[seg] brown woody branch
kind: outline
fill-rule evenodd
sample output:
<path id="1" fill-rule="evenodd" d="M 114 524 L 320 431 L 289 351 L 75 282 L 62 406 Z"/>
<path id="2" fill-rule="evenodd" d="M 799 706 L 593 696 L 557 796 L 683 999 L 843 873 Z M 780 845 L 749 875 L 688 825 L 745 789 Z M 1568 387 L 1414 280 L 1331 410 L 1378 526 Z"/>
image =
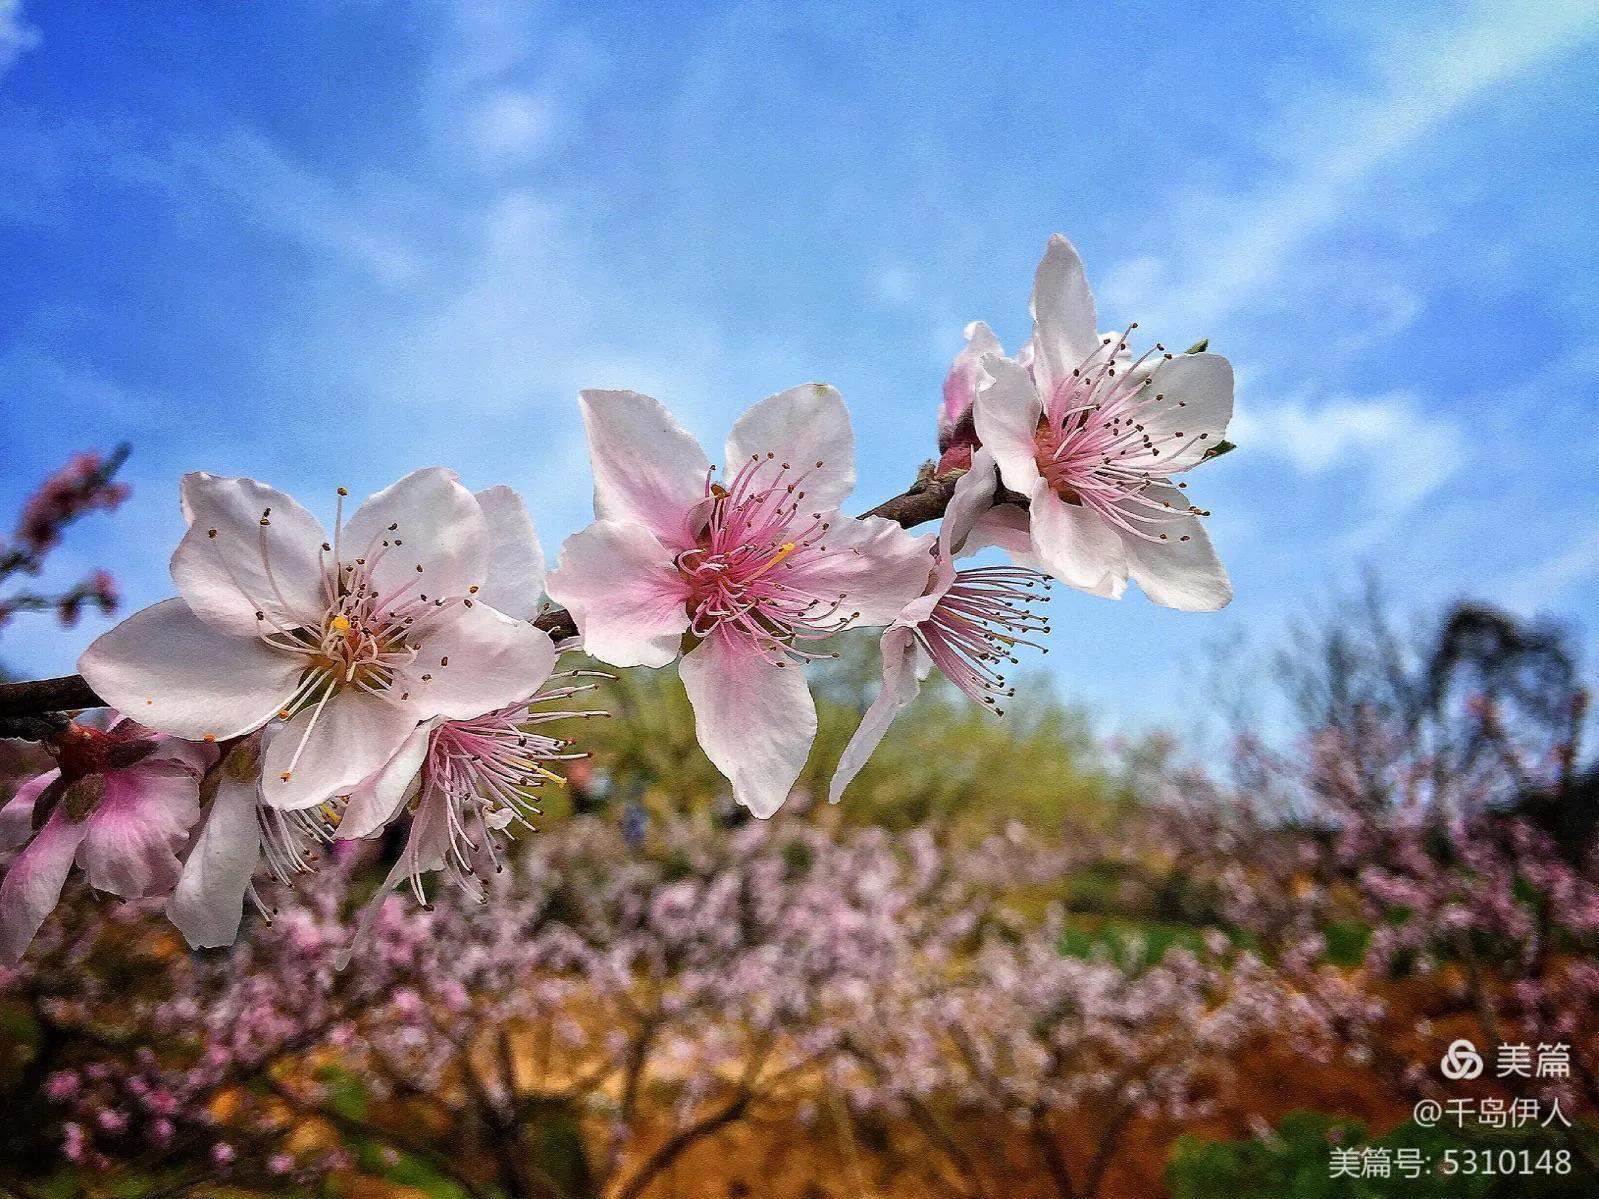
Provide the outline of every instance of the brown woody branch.
<path id="1" fill-rule="evenodd" d="M 0 684 L 0 737 L 43 740 L 59 727 L 59 720 L 50 719 L 52 714 L 109 706 L 79 674 L 57 678 Z M 909 528 L 940 518 L 946 510 L 961 472 L 934 475 L 929 464 L 912 487 L 861 515 L 880 516 Z M 559 641 L 576 636 L 579 631 L 567 610 L 553 605 L 537 616 L 533 623 Z M 1025 498 L 1010 492 L 1000 492 L 999 502 L 1026 504 Z"/>

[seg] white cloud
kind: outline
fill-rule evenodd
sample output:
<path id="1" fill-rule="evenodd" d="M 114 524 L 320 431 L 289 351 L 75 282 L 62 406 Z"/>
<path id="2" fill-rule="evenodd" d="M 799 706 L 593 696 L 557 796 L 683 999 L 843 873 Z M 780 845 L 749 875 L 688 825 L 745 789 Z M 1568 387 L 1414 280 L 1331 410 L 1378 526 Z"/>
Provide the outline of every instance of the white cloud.
<path id="1" fill-rule="evenodd" d="M 1443 30 L 1414 28 L 1384 37 L 1371 59 L 1372 86 L 1301 98 L 1274 132 L 1268 150 L 1284 164 L 1275 185 L 1236 199 L 1190 195 L 1180 218 L 1178 239 L 1165 259 L 1142 258 L 1120 265 L 1109 277 L 1105 295 L 1117 307 L 1161 328 L 1214 330 L 1241 307 L 1273 291 L 1283 279 L 1298 272 L 1294 254 L 1312 238 L 1344 220 L 1379 170 L 1394 164 L 1458 113 L 1556 54 L 1599 34 L 1599 4 L 1553 0 L 1505 5 L 1489 1 L 1474 5 L 1457 25 Z"/>
<path id="2" fill-rule="evenodd" d="M 542 6 L 502 3 L 497 0 L 475 0 L 450 5 L 441 43 L 429 74 L 425 117 L 441 155 L 454 161 L 464 147 L 471 165 L 490 175 L 540 164 L 560 152 L 576 131 L 578 113 L 605 69 L 605 61 L 584 33 L 575 27 L 549 28 L 549 14 Z"/>
<path id="3" fill-rule="evenodd" d="M 1548 607 L 1552 599 L 1573 585 L 1599 574 L 1599 527 L 1592 527 L 1586 534 L 1542 562 L 1504 582 L 1498 590 L 1505 598 L 1505 602 L 1517 610 L 1529 614 Z M 1599 525 L 1599 515 L 1589 522 Z"/>
<path id="4" fill-rule="evenodd" d="M 904 307 L 917 300 L 920 289 L 915 274 L 903 264 L 890 263 L 882 266 L 871 280 L 872 291 L 876 299 L 884 305 L 892 307 Z"/>
<path id="5" fill-rule="evenodd" d="M 1306 477 L 1317 477 L 1336 469 L 1355 469 L 1362 475 L 1364 522 L 1353 525 L 1343 541 L 1346 549 L 1362 549 L 1378 540 L 1467 463 L 1468 451 L 1464 437 L 1451 422 L 1425 414 L 1417 397 L 1405 391 L 1365 397 L 1336 396 L 1314 405 L 1301 398 L 1266 406 L 1240 407 L 1230 427 L 1228 436 L 1257 455 L 1280 457 Z"/>
<path id="6" fill-rule="evenodd" d="M 397 285 L 416 278 L 423 267 L 400 227 L 396 212 L 415 206 L 418 196 L 387 196 L 374 190 L 359 196 L 319 178 L 252 131 L 241 129 L 205 142 L 187 141 L 175 144 L 163 160 L 121 153 L 113 165 L 130 181 L 165 192 L 179 208 L 220 204 L 239 209 L 275 232 L 357 268 L 385 285 Z"/>
<path id="7" fill-rule="evenodd" d="M 471 118 L 471 138 L 475 147 L 485 160 L 501 162 L 534 159 L 546 149 L 557 126 L 556 110 L 550 102 L 534 92 L 513 88 L 501 88 L 493 91 L 483 100 Z"/>
<path id="8" fill-rule="evenodd" d="M 24 17 L 21 0 L 0 0 L 0 76 L 4 75 L 22 55 L 40 45 L 41 37 L 39 30 L 29 24 Z"/>

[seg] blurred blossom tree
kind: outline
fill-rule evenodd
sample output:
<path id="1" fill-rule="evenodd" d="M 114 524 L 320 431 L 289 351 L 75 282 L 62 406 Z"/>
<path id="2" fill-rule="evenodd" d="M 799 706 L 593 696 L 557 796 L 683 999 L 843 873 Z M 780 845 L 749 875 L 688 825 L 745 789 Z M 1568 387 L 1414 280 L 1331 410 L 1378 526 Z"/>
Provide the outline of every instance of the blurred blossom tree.
<path id="1" fill-rule="evenodd" d="M 130 488 L 113 480 L 130 452 L 125 443 L 105 456 L 95 452 L 78 453 L 43 483 L 25 503 L 10 538 L 0 538 L 0 586 L 12 584 L 17 576 L 38 577 L 67 527 L 89 511 L 114 511 L 127 497 Z M 19 612 L 54 611 L 64 625 L 74 624 L 86 603 L 109 615 L 116 610 L 119 595 L 110 573 L 98 569 L 76 584 L 62 590 L 38 590 L 29 585 L 0 596 L 0 632 Z"/>
<path id="2" fill-rule="evenodd" d="M 38 950 L 0 979 L 1 994 L 35 1028 L 19 1088 L 37 1087 L 52 1119 L 7 1120 L 8 1162 L 43 1162 L 51 1137 L 70 1161 L 108 1171 L 196 1162 L 191 1181 L 319 1175 L 407 1156 L 471 1194 L 634 1198 L 711 1136 L 738 1125 L 783 1118 L 833 1122 L 862 1137 L 875 1119 L 904 1119 L 927 1152 L 902 1151 L 883 1168 L 922 1171 L 950 1195 L 1007 1194 L 1006 1166 L 984 1153 L 982 1121 L 1021 1124 L 1063 1196 L 1093 1196 L 1130 1122 L 1211 1111 L 1224 1091 L 1230 1057 L 1244 1041 L 1310 1013 L 1262 965 L 1187 952 L 1084 958 L 1063 955 L 1059 910 L 1040 920 L 1009 904 L 1016 887 L 1049 887 L 1067 859 L 1021 827 L 963 849 L 920 829 L 898 837 L 877 828 L 835 833 L 785 820 L 719 832 L 692 818 L 656 822 L 641 855 L 607 821 L 582 816 L 532 840 L 491 914 L 449 887 L 429 911 L 390 898 L 376 923 L 372 947 L 341 973 L 332 964 L 348 934 L 341 899 L 361 854 L 344 852 L 276 921 L 220 956 L 176 954 L 169 940 L 112 936 L 81 908 L 43 933 Z M 1065 1129 L 1087 1119 L 1100 1129 L 1091 1160 L 1076 1162 L 1058 1146 Z"/>
<path id="3" fill-rule="evenodd" d="M 1303 737 L 1325 760 L 1323 772 L 1306 778 L 1321 800 L 1345 809 L 1375 810 L 1395 806 L 1425 809 L 1441 822 L 1485 807 L 1572 799 L 1588 698 L 1569 632 L 1550 620 L 1525 621 L 1481 603 L 1459 603 L 1409 636 L 1400 632 L 1374 580 L 1369 580 L 1362 598 L 1342 605 L 1320 623 L 1302 623 L 1278 659 L 1278 672 Z M 1592 815 L 1578 819 L 1569 831 L 1580 843 L 1594 830 Z"/>

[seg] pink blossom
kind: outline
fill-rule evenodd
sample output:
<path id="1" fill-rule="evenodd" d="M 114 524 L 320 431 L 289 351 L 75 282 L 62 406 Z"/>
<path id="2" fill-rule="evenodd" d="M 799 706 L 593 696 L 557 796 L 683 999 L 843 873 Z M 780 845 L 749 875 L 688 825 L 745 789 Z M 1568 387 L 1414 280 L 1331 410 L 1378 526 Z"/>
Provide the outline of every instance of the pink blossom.
<path id="1" fill-rule="evenodd" d="M 49 478 L 27 502 L 20 517 L 15 537 L 32 557 L 38 558 L 59 544 L 62 528 L 84 513 L 97 509 L 112 511 L 125 500 L 130 491 L 126 485 L 109 481 L 126 453 L 124 447 L 109 460 L 94 452 L 75 453 L 66 465 Z"/>
<path id="2" fill-rule="evenodd" d="M 1048 623 L 1032 612 L 1032 604 L 1048 598 L 1040 592 L 1048 577 L 1021 567 L 991 567 L 957 570 L 954 561 L 966 549 L 981 518 L 991 510 L 997 483 L 993 458 L 986 449 L 978 449 L 966 474 L 958 481 L 940 529 L 927 584 L 922 594 L 909 602 L 884 633 L 880 643 L 884 685 L 843 752 L 829 790 L 829 801 L 836 802 L 884 737 L 894 718 L 919 694 L 920 682 L 934 665 L 969 697 L 998 711 L 997 700 L 1010 694 L 998 666 L 1005 661 L 1015 662 L 1014 651 L 1021 644 L 1043 649 L 1029 638 L 1049 632 Z"/>
<path id="3" fill-rule="evenodd" d="M 24 784 L 0 814 L 0 849 L 25 845 L 0 881 L 0 962 L 17 962 L 57 902 L 74 861 L 84 870 L 92 887 L 130 900 L 165 893 L 174 885 L 181 869 L 178 857 L 199 814 L 200 779 L 216 755 L 211 748 L 160 736 L 125 718 L 106 731 L 74 724 L 56 741 L 58 767 Z"/>
<path id="4" fill-rule="evenodd" d="M 417 471 L 369 499 L 345 524 L 340 516 L 330 539 L 317 519 L 286 494 L 251 480 L 190 474 L 181 493 L 189 529 L 172 558 L 172 575 L 182 597 L 146 608 L 97 640 L 79 660 L 80 671 L 102 695 L 163 732 L 192 739 L 237 737 L 282 716 L 279 732 L 263 747 L 266 802 L 287 809 L 308 809 L 357 782 L 389 759 L 422 719 L 474 716 L 522 697 L 550 651 L 548 637 L 526 621 L 495 609 L 495 601 L 526 611 L 538 597 L 488 580 L 492 552 L 522 556 L 521 573 L 537 573 L 530 525 L 519 505 L 474 497 L 447 470 Z"/>
<path id="5" fill-rule="evenodd" d="M 1156 604 L 1187 610 L 1213 610 L 1231 599 L 1231 586 L 1201 522 L 1172 476 L 1196 466 L 1220 443 L 1232 410 L 1233 374 L 1227 359 L 1207 352 L 1173 356 L 1158 347 L 1134 363 L 1123 338 L 1097 335 L 1094 302 L 1075 248 L 1059 235 L 1052 238 L 1038 270 L 1033 297 L 1034 325 L 1031 366 L 990 353 L 982 362 L 991 380 L 979 394 L 974 410 L 976 432 L 997 460 L 1005 486 L 1029 498 L 1026 529 L 1017 526 L 1007 547 L 1071 586 L 1101 596 L 1119 599 L 1130 576 Z"/>
<path id="6" fill-rule="evenodd" d="M 967 344 L 957 356 L 943 384 L 943 399 L 938 418 L 938 445 L 940 457 L 936 467 L 937 473 L 971 468 L 973 452 L 979 444 L 972 412 L 973 405 L 981 388 L 990 379 L 983 367 L 983 359 L 990 354 L 1002 354 L 1002 345 L 984 322 L 976 321 L 967 325 L 964 332 Z"/>
<path id="7" fill-rule="evenodd" d="M 588 652 L 614 666 L 666 666 L 687 645 L 680 672 L 693 707 L 699 741 L 713 763 L 731 781 L 735 798 L 763 818 L 778 810 L 805 763 L 816 729 L 815 708 L 801 668 L 822 654 L 808 647 L 847 627 L 887 625 L 927 583 L 929 542 L 882 518 L 846 519 L 837 509 L 854 485 L 853 436 L 842 400 L 831 387 L 816 385 L 791 389 L 756 404 L 737 421 L 726 443 L 727 481 L 720 484 L 702 449 L 655 399 L 629 392 L 585 392 L 582 399 L 595 481 L 596 522 L 566 541 L 549 592 L 573 614 Z"/>

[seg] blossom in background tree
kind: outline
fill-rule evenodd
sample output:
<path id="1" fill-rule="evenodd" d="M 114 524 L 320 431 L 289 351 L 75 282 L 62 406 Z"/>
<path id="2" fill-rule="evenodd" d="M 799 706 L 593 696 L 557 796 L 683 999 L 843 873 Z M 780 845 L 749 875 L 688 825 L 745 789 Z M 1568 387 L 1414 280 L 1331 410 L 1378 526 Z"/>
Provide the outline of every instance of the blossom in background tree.
<path id="1" fill-rule="evenodd" d="M 681 676 L 694 709 L 698 738 L 710 759 L 731 782 L 736 799 L 763 818 L 778 810 L 804 765 L 816 731 L 815 709 L 802 668 L 821 654 L 807 647 L 847 627 L 886 625 L 927 585 L 929 538 L 912 536 L 885 518 L 846 519 L 838 508 L 854 486 L 853 434 L 839 393 L 825 385 L 807 385 L 774 395 L 751 408 L 735 424 L 725 447 L 730 476 L 723 485 L 698 444 L 655 399 L 634 393 L 588 391 L 582 397 L 594 478 L 596 522 L 566 541 L 549 592 L 571 612 L 590 654 L 614 666 L 664 666 L 682 654 Z"/>
<path id="2" fill-rule="evenodd" d="M 1048 598 L 1041 592 L 1049 577 L 1022 567 L 984 567 L 957 571 L 954 560 L 964 551 L 980 519 L 991 509 L 997 486 L 994 460 L 987 449 L 977 449 L 966 474 L 958 481 L 941 525 L 925 592 L 903 608 L 882 636 L 883 686 L 842 754 L 828 795 L 836 803 L 885 735 L 897 715 L 916 698 L 922 681 L 935 664 L 959 689 L 975 701 L 995 708 L 997 698 L 1008 694 L 998 664 L 1013 661 L 1017 645 L 1037 645 L 1027 638 L 1048 633 L 1048 623 L 1032 611 L 1032 605 Z"/>
<path id="3" fill-rule="evenodd" d="M 20 517 L 14 537 L 16 547 L 9 556 L 22 556 L 35 563 L 58 545 L 64 528 L 86 512 L 96 510 L 113 511 L 127 498 L 130 488 L 111 479 L 128 454 L 124 445 L 105 458 L 94 452 L 75 453 L 66 465 L 48 479 L 26 503 Z"/>
<path id="4" fill-rule="evenodd" d="M 0 813 L 0 850 L 26 846 L 11 863 L 0 886 L 0 961 L 17 962 L 58 900 L 75 859 L 93 888 L 131 900 L 167 892 L 178 878 L 181 854 L 199 810 L 200 780 L 216 756 L 210 747 L 160 736 L 128 719 L 117 720 L 108 731 L 75 724 L 56 741 L 57 767 L 24 784 Z"/>
<path id="5" fill-rule="evenodd" d="M 388 760 L 424 719 L 474 717 L 525 697 L 547 667 L 549 636 L 493 607 L 494 600 L 524 605 L 537 601 L 511 585 L 538 553 L 520 504 L 484 503 L 460 485 L 452 471 L 432 468 L 415 472 L 368 500 L 347 523 L 337 518 L 331 542 L 317 519 L 286 494 L 251 480 L 192 474 L 183 480 L 183 508 L 190 525 L 171 562 L 180 597 L 146 608 L 97 640 L 81 657 L 78 669 L 104 698 L 164 732 L 195 740 L 221 740 L 247 734 L 279 716 L 285 723 L 262 747 L 266 802 L 287 809 L 311 808 L 354 785 Z M 517 560 L 499 589 L 490 585 L 491 551 Z"/>
<path id="6" fill-rule="evenodd" d="M 1196 466 L 1221 445 L 1233 404 L 1233 373 L 1225 357 L 1203 352 L 1174 356 L 1159 348 L 1132 362 L 1125 339 L 1097 334 L 1094 302 L 1075 248 L 1059 235 L 1052 238 L 1034 281 L 1032 354 L 1028 364 L 989 354 L 982 363 L 992 380 L 981 389 L 973 411 L 977 435 L 996 457 L 1004 486 L 1029 498 L 1026 541 L 1009 543 L 1068 585 L 1103 597 L 1120 598 L 1129 575 L 1157 604 L 1187 610 L 1214 610 L 1231 600 L 1231 585 L 1199 518 L 1171 477 Z"/>
<path id="7" fill-rule="evenodd" d="M 112 480 L 130 452 L 124 444 L 105 457 L 93 452 L 77 453 L 26 501 L 9 545 L 0 539 L 0 582 L 14 574 L 39 575 L 50 552 L 59 544 L 64 529 L 90 510 L 114 511 L 128 496 L 130 488 Z M 120 598 L 113 577 L 105 570 L 95 570 L 73 587 L 56 595 L 27 591 L 0 597 L 0 629 L 18 612 L 54 610 L 63 625 L 74 625 L 85 604 L 93 604 L 105 615 L 114 612 Z"/>

